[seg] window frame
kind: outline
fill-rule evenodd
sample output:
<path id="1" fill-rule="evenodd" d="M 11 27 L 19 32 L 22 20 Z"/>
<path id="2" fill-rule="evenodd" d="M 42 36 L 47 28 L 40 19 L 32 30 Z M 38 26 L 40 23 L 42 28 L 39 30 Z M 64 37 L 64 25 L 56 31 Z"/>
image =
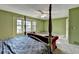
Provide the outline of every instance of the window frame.
<path id="1" fill-rule="evenodd" d="M 17 25 L 16 29 L 16 33 L 19 34 L 23 33 L 23 23 L 21 22 L 23 22 L 21 18 L 18 17 L 16 21 L 16 25 Z M 21 27 L 20 32 L 18 28 Z M 18 24 L 20 20 L 21 24 Z"/>

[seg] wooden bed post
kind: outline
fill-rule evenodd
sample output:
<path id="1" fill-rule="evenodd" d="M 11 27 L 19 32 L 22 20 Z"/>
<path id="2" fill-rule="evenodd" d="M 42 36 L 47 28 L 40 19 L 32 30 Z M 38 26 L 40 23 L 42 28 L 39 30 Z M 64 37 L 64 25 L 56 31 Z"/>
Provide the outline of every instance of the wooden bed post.
<path id="1" fill-rule="evenodd" d="M 52 22 L 51 15 L 51 11 L 52 7 L 51 9 L 52 5 L 50 3 L 49 8 L 49 37 L 53 36 L 52 35 Z"/>
<path id="2" fill-rule="evenodd" d="M 51 44 L 52 32 L 52 23 L 51 14 L 52 8 L 52 4 L 50 4 L 49 7 L 49 28 L 48 26 L 49 32 L 49 37 L 48 42 L 50 43 L 48 43 L 50 48 L 49 49 L 50 52 L 48 53 L 51 53 Z"/>
<path id="3" fill-rule="evenodd" d="M 26 16 L 24 16 L 24 20 L 25 24 L 24 28 L 25 30 L 24 35 L 26 35 Z"/>

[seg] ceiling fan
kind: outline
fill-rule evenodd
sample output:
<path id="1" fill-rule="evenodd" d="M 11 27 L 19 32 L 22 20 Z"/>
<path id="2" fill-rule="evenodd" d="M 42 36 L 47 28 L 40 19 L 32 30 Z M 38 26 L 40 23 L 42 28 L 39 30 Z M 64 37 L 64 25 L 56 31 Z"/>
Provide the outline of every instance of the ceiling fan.
<path id="1" fill-rule="evenodd" d="M 43 18 L 47 18 L 49 13 L 48 14 L 48 10 L 47 12 L 42 10 L 36 10 L 41 13 L 40 17 Z"/>

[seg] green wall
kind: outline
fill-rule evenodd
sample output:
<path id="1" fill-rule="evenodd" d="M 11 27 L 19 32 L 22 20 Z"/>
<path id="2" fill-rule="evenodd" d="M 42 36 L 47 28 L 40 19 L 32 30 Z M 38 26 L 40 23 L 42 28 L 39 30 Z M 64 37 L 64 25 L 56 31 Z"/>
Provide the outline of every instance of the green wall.
<path id="1" fill-rule="evenodd" d="M 48 32 L 48 20 L 44 20 L 44 32 Z"/>
<path id="2" fill-rule="evenodd" d="M 56 34 L 58 34 L 65 35 L 66 33 L 66 18 L 56 18 L 58 19 L 53 19 L 52 24 L 53 25 L 52 28 L 52 32 Z"/>
<path id="3" fill-rule="evenodd" d="M 70 43 L 79 44 L 79 7 L 77 8 L 73 8 L 69 10 L 69 41 Z"/>
<path id="4" fill-rule="evenodd" d="M 43 26 L 44 28 L 43 20 L 39 20 L 38 22 L 36 19 L 37 23 L 37 27 L 36 25 L 37 29 L 36 27 L 37 31 L 38 32 L 40 33 L 43 32 L 44 30 Z"/>
<path id="5" fill-rule="evenodd" d="M 12 17 L 13 18 L 11 14 L 2 12 L 0 10 L 0 39 L 7 38 L 9 36 L 14 36 L 12 35 L 13 33 L 13 28 L 12 23 L 13 25 L 12 21 Z"/>
<path id="6" fill-rule="evenodd" d="M 58 34 L 65 35 L 66 33 L 66 17 L 62 18 L 56 18 L 52 20 L 52 34 Z M 47 33 L 48 29 L 48 21 L 45 21 L 44 23 L 45 29 L 44 29 Z"/>
<path id="7" fill-rule="evenodd" d="M 17 27 L 16 22 L 17 18 L 20 17 L 24 18 L 24 15 L 21 15 L 14 13 L 1 10 L 0 11 L 0 40 L 3 39 L 10 37 L 14 37 L 16 34 L 17 36 L 16 31 L 17 28 L 16 25 Z M 30 17 L 29 17 L 31 21 L 36 21 L 37 25 L 36 24 L 37 29 L 36 27 L 36 32 L 43 32 L 44 30 L 44 21 L 43 20 Z M 26 15 L 26 17 L 27 17 L 27 16 Z M 24 19 L 23 18 L 23 20 L 24 20 Z"/>
<path id="8" fill-rule="evenodd" d="M 6 39 L 4 38 L 12 37 L 16 35 L 16 21 L 17 17 L 23 17 L 23 16 L 9 12 L 4 11 L 0 10 L 0 39 Z"/>

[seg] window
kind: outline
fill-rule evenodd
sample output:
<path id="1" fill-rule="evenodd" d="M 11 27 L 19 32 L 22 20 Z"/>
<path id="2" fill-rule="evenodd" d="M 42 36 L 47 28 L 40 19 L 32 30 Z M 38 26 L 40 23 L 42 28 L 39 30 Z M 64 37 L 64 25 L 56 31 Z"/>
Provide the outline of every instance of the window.
<path id="1" fill-rule="evenodd" d="M 32 31 L 34 31 L 35 33 L 36 29 L 36 22 L 34 20 L 32 23 Z"/>
<path id="2" fill-rule="evenodd" d="M 26 32 L 24 31 L 28 32 L 32 32 L 30 31 L 36 32 L 36 22 L 34 21 L 30 21 L 28 17 L 26 21 L 25 21 L 21 18 L 17 18 L 17 34 L 20 34 Z M 26 26 L 26 27 L 25 28 L 25 26 Z"/>
<path id="3" fill-rule="evenodd" d="M 22 33 L 22 20 L 17 19 L 17 34 Z"/>
<path id="4" fill-rule="evenodd" d="M 31 32 L 31 21 L 28 21 L 27 19 L 26 24 L 26 32 Z"/>

